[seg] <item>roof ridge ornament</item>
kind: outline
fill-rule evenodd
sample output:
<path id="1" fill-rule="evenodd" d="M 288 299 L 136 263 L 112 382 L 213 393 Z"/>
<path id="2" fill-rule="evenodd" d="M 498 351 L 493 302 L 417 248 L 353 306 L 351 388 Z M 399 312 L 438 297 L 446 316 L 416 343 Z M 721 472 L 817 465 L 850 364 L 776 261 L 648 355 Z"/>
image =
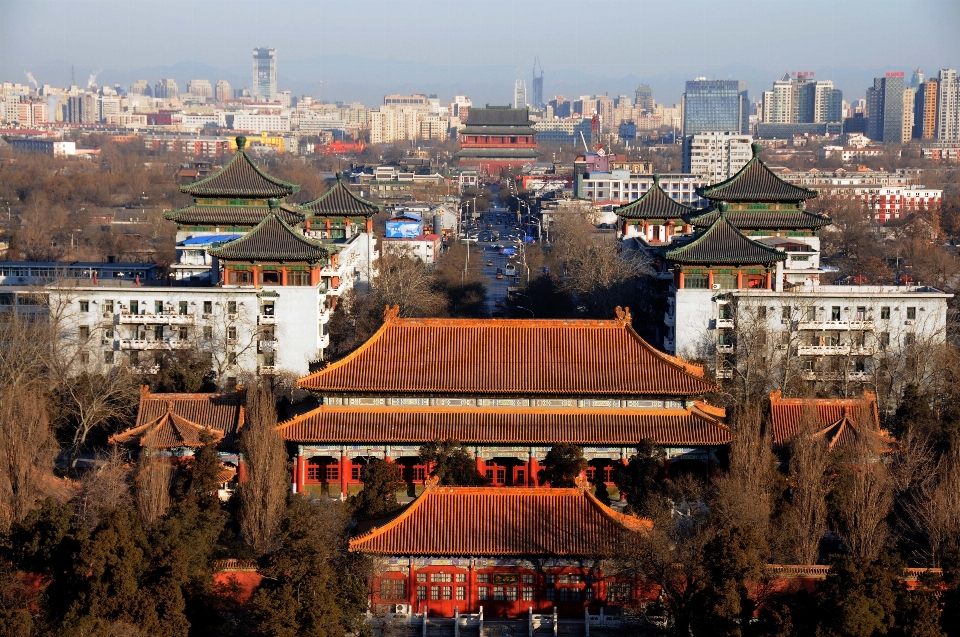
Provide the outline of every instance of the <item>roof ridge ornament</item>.
<path id="1" fill-rule="evenodd" d="M 395 305 L 391 306 L 388 303 L 385 307 L 383 318 L 385 324 L 392 323 L 396 322 L 399 318 L 400 309 L 399 305 Z"/>
<path id="2" fill-rule="evenodd" d="M 616 320 L 621 326 L 629 326 L 632 322 L 632 318 L 629 307 L 622 307 L 618 306 L 615 308 Z"/>
<path id="3" fill-rule="evenodd" d="M 576 490 L 578 494 L 582 496 L 588 491 L 590 486 L 588 479 L 582 474 L 578 474 L 574 481 Z"/>
<path id="4" fill-rule="evenodd" d="M 653 181 L 654 187 L 659 187 L 660 185 L 660 175 L 658 174 L 654 174 L 653 177 Z"/>
<path id="5" fill-rule="evenodd" d="M 426 492 L 430 492 L 438 490 L 440 481 L 439 476 L 433 475 L 429 475 L 426 479 L 424 483 L 425 488 L 424 491 Z"/>
<path id="6" fill-rule="evenodd" d="M 762 150 L 763 146 L 759 141 L 755 141 L 751 144 L 751 148 L 753 157 L 758 157 Z"/>
<path id="7" fill-rule="evenodd" d="M 244 150 L 247 140 L 246 136 L 237 136 L 235 140 L 237 146 L 238 152 Z"/>

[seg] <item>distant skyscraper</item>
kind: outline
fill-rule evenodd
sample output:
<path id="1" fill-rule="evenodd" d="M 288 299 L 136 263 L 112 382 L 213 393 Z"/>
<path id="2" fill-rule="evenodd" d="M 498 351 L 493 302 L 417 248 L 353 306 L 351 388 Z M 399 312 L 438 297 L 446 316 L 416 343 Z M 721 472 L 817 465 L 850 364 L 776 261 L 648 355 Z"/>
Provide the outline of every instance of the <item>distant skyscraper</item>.
<path id="1" fill-rule="evenodd" d="M 911 79 L 910 86 L 915 89 L 918 89 L 920 85 L 924 83 L 924 70 L 917 68 L 914 72 Z"/>
<path id="2" fill-rule="evenodd" d="M 642 84 L 635 90 L 635 104 L 642 112 L 651 113 L 654 111 L 655 103 L 652 88 L 648 85 Z"/>
<path id="3" fill-rule="evenodd" d="M 514 98 L 513 103 L 515 109 L 525 108 L 527 103 L 526 90 L 526 86 L 525 81 L 521 79 L 517 79 L 515 82 L 514 91 Z"/>
<path id="4" fill-rule="evenodd" d="M 274 101 L 277 91 L 276 48 L 254 48 L 253 53 L 253 84 L 252 95 L 255 99 L 263 101 Z"/>
<path id="5" fill-rule="evenodd" d="M 842 92 L 834 88 L 832 81 L 814 81 L 811 73 L 797 73 L 794 78 L 786 72 L 780 79 L 774 82 L 773 91 L 765 91 L 763 96 L 762 119 L 764 123 L 829 123 L 842 121 Z"/>
<path id="6" fill-rule="evenodd" d="M 136 82 L 130 86 L 129 93 L 131 95 L 147 95 L 151 94 L 149 83 L 145 80 L 141 79 Z"/>
<path id="7" fill-rule="evenodd" d="M 686 82 L 686 90 L 683 96 L 683 134 L 688 135 L 709 132 L 728 132 L 736 134 L 747 134 L 749 129 L 749 105 L 746 82 L 733 80 L 709 80 L 699 78 L 695 80 Z"/>
<path id="8" fill-rule="evenodd" d="M 174 99 L 179 97 L 179 89 L 177 83 L 171 78 L 159 80 L 155 86 L 154 95 L 155 97 L 165 99 Z"/>
<path id="9" fill-rule="evenodd" d="M 534 108 L 539 109 L 544 108 L 545 104 L 543 97 L 543 69 L 538 57 L 536 57 L 532 74 L 532 97 L 533 101 L 532 104 Z M 539 75 L 537 71 L 539 66 Z"/>
<path id="10" fill-rule="evenodd" d="M 912 138 L 912 133 L 914 126 L 914 109 L 916 89 L 912 87 L 907 87 L 903 89 L 902 124 L 901 143 L 905 143 Z"/>
<path id="11" fill-rule="evenodd" d="M 960 83 L 957 78 L 957 69 L 940 69 L 938 95 L 936 135 L 937 139 L 941 141 L 955 142 L 960 141 Z"/>
<path id="12" fill-rule="evenodd" d="M 222 102 L 233 99 L 233 95 L 231 86 L 226 80 L 221 80 L 217 82 L 215 92 L 215 98 L 217 102 Z"/>
<path id="13" fill-rule="evenodd" d="M 920 139 L 936 139 L 938 83 L 935 79 L 921 83 L 914 100 L 914 125 L 912 133 L 913 138 Z"/>
<path id="14" fill-rule="evenodd" d="M 189 81 L 187 91 L 189 95 L 199 98 L 209 99 L 213 98 L 213 88 L 209 80 L 194 79 Z"/>
<path id="15" fill-rule="evenodd" d="M 903 135 L 904 73 L 891 72 L 882 78 L 875 78 L 874 85 L 867 90 L 867 135 L 871 140 L 887 143 L 904 143 Z"/>

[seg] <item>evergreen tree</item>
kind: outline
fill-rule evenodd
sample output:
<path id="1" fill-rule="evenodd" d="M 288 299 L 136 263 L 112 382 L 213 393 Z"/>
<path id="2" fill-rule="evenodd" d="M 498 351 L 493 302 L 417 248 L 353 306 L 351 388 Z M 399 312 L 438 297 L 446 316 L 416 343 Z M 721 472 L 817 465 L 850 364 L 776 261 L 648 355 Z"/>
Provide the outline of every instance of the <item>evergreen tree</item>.
<path id="1" fill-rule="evenodd" d="M 895 624 L 894 613 L 896 609 L 898 579 L 901 569 L 899 564 L 885 556 L 875 563 L 865 563 L 850 556 L 835 556 L 831 569 L 825 581 L 818 585 L 815 595 L 817 624 L 816 629 L 818 635 L 835 635 L 839 637 L 869 637 L 887 634 Z"/>
<path id="2" fill-rule="evenodd" d="M 895 628 L 891 632 L 892 637 L 944 637 L 945 633 L 940 626 L 940 611 L 937 587 L 939 582 L 937 577 L 928 573 L 922 576 L 915 587 L 911 588 L 902 583 L 900 587 L 895 613 Z"/>
<path id="3" fill-rule="evenodd" d="M 400 469 L 396 464 L 373 458 L 361 471 L 361 481 L 364 487 L 358 494 L 350 498 L 350 502 L 357 517 L 362 519 L 375 517 L 387 514 L 397 509 L 399 505 L 396 499 L 396 494 L 404 485 Z"/>
<path id="4" fill-rule="evenodd" d="M 541 485 L 548 483 L 554 488 L 573 488 L 576 484 L 576 479 L 587 466 L 587 462 L 584 458 L 582 449 L 577 445 L 566 443 L 558 443 L 551 448 L 544 461 L 545 467 L 539 471 L 538 480 Z"/>
<path id="5" fill-rule="evenodd" d="M 904 389 L 903 395 L 894 417 L 893 424 L 893 433 L 898 437 L 903 437 L 908 431 L 934 438 L 938 428 L 936 415 L 931 407 L 930 396 L 925 393 L 914 383 L 909 383 Z"/>
<path id="6" fill-rule="evenodd" d="M 637 454 L 631 458 L 626 466 L 619 467 L 613 476 L 618 488 L 625 494 L 627 503 L 631 510 L 636 513 L 641 514 L 647 511 L 651 502 L 659 493 L 659 487 L 656 479 L 658 474 L 662 470 L 665 456 L 664 452 L 651 439 L 645 439 L 640 442 L 637 448 Z"/>
<path id="7" fill-rule="evenodd" d="M 434 465 L 430 475 L 438 478 L 440 486 L 482 486 L 488 484 L 489 480 L 477 469 L 476 459 L 470 451 L 462 447 L 458 441 L 449 440 L 431 442 L 422 446 L 419 453 L 419 458 L 422 463 Z"/>

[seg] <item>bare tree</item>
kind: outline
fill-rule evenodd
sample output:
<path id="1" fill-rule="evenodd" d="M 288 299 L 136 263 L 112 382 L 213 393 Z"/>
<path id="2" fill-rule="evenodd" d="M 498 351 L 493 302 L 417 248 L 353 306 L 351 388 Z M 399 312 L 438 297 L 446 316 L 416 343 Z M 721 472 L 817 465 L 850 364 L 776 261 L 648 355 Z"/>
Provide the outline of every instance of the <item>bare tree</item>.
<path id="1" fill-rule="evenodd" d="M 39 388 L 7 386 L 0 388 L 0 528 L 7 529 L 11 523 L 23 519 L 37 500 L 55 491 L 56 483 L 53 474 L 53 466 L 58 449 L 51 429 L 43 396 Z"/>
<path id="2" fill-rule="evenodd" d="M 173 470 L 169 458 L 159 454 L 154 449 L 143 448 L 135 469 L 136 473 L 134 480 L 136 506 L 145 527 L 149 528 L 157 519 L 165 514 L 170 505 L 170 490 Z"/>
<path id="3" fill-rule="evenodd" d="M 75 517 L 81 526 L 89 531 L 96 527 L 103 511 L 130 507 L 134 503 L 130 487 L 131 467 L 124 455 L 117 447 L 113 447 L 107 453 L 98 455 L 96 459 L 97 465 L 84 473 L 80 479 L 80 492 L 74 499 L 74 511 Z"/>
<path id="4" fill-rule="evenodd" d="M 816 414 L 806 412 L 799 431 L 789 443 L 789 471 L 790 507 L 783 515 L 784 552 L 791 564 L 815 564 L 819 554 L 819 543 L 826 530 L 828 513 L 827 498 L 829 487 L 827 476 L 829 461 L 829 451 L 824 440 L 814 436 L 816 429 Z"/>
<path id="5" fill-rule="evenodd" d="M 259 556 L 270 550 L 276 530 L 284 511 L 287 488 L 287 456 L 284 442 L 276 430 L 277 417 L 271 392 L 259 387 L 248 390 L 246 405 L 246 419 L 241 441 L 241 447 L 246 465 L 246 479 L 240 485 L 240 524 L 241 530 L 248 543 Z"/>
<path id="6" fill-rule="evenodd" d="M 908 513 L 927 541 L 929 555 L 928 562 L 931 567 L 940 567 L 947 549 L 956 549 L 960 540 L 960 484 L 960 450 L 953 449 L 941 456 L 930 478 L 924 481 L 906 507 Z"/>
<path id="7" fill-rule="evenodd" d="M 847 493 L 841 513 L 840 534 L 854 557 L 871 561 L 877 557 L 887 542 L 889 535 L 887 520 L 893 505 L 893 493 L 891 476 L 887 466 L 879 460 L 879 441 L 870 434 L 870 427 L 866 423 L 858 429 L 859 436 L 851 455 L 851 462 L 847 465 L 846 487 Z M 864 418 L 870 417 L 864 413 Z"/>

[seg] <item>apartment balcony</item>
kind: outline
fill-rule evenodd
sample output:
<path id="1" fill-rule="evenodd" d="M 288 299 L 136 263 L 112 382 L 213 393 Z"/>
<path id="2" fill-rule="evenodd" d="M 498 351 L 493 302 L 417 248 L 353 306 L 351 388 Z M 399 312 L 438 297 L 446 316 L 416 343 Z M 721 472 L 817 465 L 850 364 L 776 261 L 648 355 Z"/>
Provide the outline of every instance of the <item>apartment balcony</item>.
<path id="1" fill-rule="evenodd" d="M 258 374 L 263 375 L 272 375 L 276 373 L 277 369 L 276 365 L 258 365 Z"/>
<path id="2" fill-rule="evenodd" d="M 735 351 L 735 346 L 731 344 L 717 344 L 716 350 L 718 354 L 733 354 Z"/>
<path id="3" fill-rule="evenodd" d="M 119 341 L 121 350 L 161 350 L 188 349 L 193 346 L 193 342 L 189 340 L 173 339 L 120 339 Z"/>
<path id="4" fill-rule="evenodd" d="M 324 349 L 328 347 L 330 343 L 330 339 L 329 334 L 321 335 L 318 341 L 318 346 L 320 349 Z"/>
<path id="5" fill-rule="evenodd" d="M 663 342 L 663 346 L 666 351 L 671 353 L 675 352 L 675 340 L 668 337 L 664 337 Z"/>
<path id="6" fill-rule="evenodd" d="M 277 322 L 277 317 L 273 314 L 260 314 L 258 317 L 258 324 L 263 325 L 275 325 Z"/>
<path id="7" fill-rule="evenodd" d="M 262 353 L 263 352 L 274 352 L 278 346 L 278 340 L 274 339 L 262 339 L 258 341 L 258 351 Z"/>
<path id="8" fill-rule="evenodd" d="M 734 320 L 731 318 L 717 318 L 716 321 L 716 329 L 729 329 L 734 327 Z"/>
<path id="9" fill-rule="evenodd" d="M 716 377 L 719 379 L 733 379 L 733 369 L 718 369 L 716 372 Z"/>
<path id="10" fill-rule="evenodd" d="M 802 320 L 797 323 L 800 330 L 821 330 L 825 331 L 832 330 L 872 330 L 875 326 L 873 319 L 858 319 L 856 320 L 840 320 L 834 321 Z"/>
<path id="11" fill-rule="evenodd" d="M 196 315 L 192 314 L 165 313 L 155 314 L 146 313 L 142 314 L 133 314 L 129 312 L 122 312 L 119 316 L 119 324 L 126 324 L 181 325 L 191 325 L 195 323 L 196 319 Z"/>
<path id="12" fill-rule="evenodd" d="M 664 315 L 664 323 L 668 326 L 672 327 L 676 325 L 676 318 L 674 313 L 670 312 L 666 312 Z"/>
<path id="13" fill-rule="evenodd" d="M 826 356 L 832 355 L 846 355 L 850 354 L 851 348 L 847 345 L 799 345 L 797 348 L 798 355 Z"/>
<path id="14" fill-rule="evenodd" d="M 867 382 L 873 380 L 873 373 L 864 371 L 832 372 L 818 371 L 802 371 L 801 376 L 804 380 L 811 381 L 834 381 Z"/>

